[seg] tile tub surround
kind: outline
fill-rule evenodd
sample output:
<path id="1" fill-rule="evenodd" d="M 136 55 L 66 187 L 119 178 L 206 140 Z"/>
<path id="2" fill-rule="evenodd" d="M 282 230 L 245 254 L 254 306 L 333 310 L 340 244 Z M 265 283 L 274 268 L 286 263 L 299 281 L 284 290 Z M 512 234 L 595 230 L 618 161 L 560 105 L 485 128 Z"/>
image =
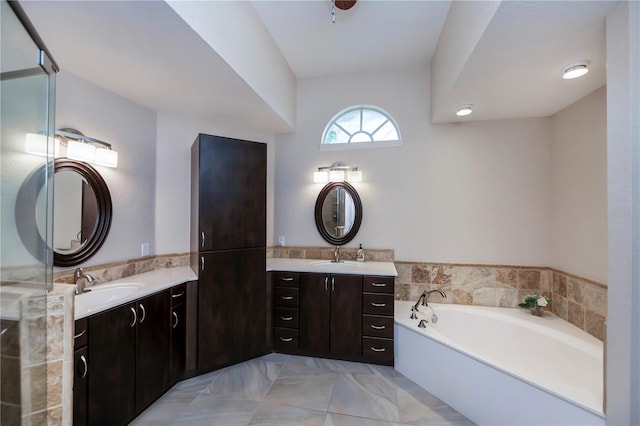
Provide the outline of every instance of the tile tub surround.
<path id="1" fill-rule="evenodd" d="M 552 299 L 553 303 L 547 309 L 597 338 L 603 341 L 607 304 L 607 289 L 606 285 L 550 268 L 500 265 L 477 265 L 403 262 L 395 261 L 398 274 L 396 281 L 396 300 L 416 301 L 423 291 L 439 288 L 445 291 L 449 297 L 443 298 L 435 292 L 429 298 L 435 302 L 500 307 L 517 307 L 523 297 L 530 293 L 542 294 Z"/>
<path id="2" fill-rule="evenodd" d="M 390 367 L 350 362 L 273 353 L 181 382 L 175 386 L 131 423 L 131 425 L 305 425 L 364 425 L 369 426 L 426 424 L 441 425 L 472 425 L 470 421 Z"/>

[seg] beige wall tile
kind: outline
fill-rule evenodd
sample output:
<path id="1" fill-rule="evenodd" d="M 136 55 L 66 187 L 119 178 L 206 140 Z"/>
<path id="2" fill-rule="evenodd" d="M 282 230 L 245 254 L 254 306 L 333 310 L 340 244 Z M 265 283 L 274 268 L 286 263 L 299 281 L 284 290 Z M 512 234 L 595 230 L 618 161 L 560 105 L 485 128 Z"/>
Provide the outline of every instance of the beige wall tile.
<path id="1" fill-rule="evenodd" d="M 411 283 L 422 283 L 426 284 L 431 282 L 431 277 L 430 272 L 427 266 L 422 264 L 414 264 L 411 269 Z"/>
<path id="2" fill-rule="evenodd" d="M 597 338 L 603 341 L 605 333 L 605 317 L 599 314 L 587 309 L 585 313 L 585 331 Z"/>
<path id="3" fill-rule="evenodd" d="M 567 286 L 566 277 L 562 274 L 554 272 L 553 275 L 553 293 L 561 296 L 567 298 Z"/>
<path id="4" fill-rule="evenodd" d="M 517 287 L 520 288 L 535 290 L 542 290 L 541 283 L 541 275 L 540 271 L 532 270 L 517 270 Z"/>
<path id="5" fill-rule="evenodd" d="M 567 313 L 567 320 L 578 327 L 584 330 L 585 328 L 585 316 L 584 309 L 581 305 L 568 300 L 567 305 L 568 310 Z"/>

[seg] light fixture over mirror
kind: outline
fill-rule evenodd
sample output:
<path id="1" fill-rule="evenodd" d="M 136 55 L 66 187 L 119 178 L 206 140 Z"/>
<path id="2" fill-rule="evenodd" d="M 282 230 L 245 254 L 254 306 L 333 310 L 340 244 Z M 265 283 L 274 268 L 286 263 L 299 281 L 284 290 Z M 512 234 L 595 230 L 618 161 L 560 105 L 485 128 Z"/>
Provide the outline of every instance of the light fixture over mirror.
<path id="1" fill-rule="evenodd" d="M 357 166 L 350 166 L 340 162 L 336 162 L 329 166 L 318 167 L 318 171 L 314 172 L 314 183 L 343 182 L 357 183 L 362 182 L 362 173 Z"/>
<path id="2" fill-rule="evenodd" d="M 74 160 L 81 161 L 86 163 L 115 168 L 118 164 L 118 153 L 112 149 L 111 144 L 97 139 L 86 136 L 77 130 L 69 128 L 64 128 L 55 131 L 53 150 L 54 159 L 64 157 Z M 32 154 L 45 156 L 51 155 L 46 134 L 27 133 L 26 137 L 25 152 Z"/>

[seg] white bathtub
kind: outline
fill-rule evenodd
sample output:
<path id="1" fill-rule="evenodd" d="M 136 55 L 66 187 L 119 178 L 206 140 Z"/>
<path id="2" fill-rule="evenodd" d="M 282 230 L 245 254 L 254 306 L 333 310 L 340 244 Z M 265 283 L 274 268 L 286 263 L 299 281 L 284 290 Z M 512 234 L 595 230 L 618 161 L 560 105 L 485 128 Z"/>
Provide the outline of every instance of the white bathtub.
<path id="1" fill-rule="evenodd" d="M 526 310 L 520 309 L 441 304 L 430 304 L 439 319 L 436 324 L 429 323 L 425 329 L 417 327 L 419 319 L 431 317 L 431 309 L 421 306 L 418 320 L 410 320 L 410 308 L 414 302 L 395 301 L 395 369 L 480 425 L 605 425 L 603 410 L 603 346 L 601 341 L 554 315 L 547 313 L 542 317 L 534 317 Z"/>

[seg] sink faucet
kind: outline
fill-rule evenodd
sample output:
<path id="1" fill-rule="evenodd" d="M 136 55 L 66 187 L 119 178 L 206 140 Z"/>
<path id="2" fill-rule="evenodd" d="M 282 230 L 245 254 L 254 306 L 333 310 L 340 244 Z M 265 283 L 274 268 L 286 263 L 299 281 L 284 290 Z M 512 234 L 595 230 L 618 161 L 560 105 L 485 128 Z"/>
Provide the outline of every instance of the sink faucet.
<path id="1" fill-rule="evenodd" d="M 84 269 L 82 268 L 77 268 L 74 272 L 74 280 L 76 287 L 75 294 L 78 295 L 91 290 L 85 288 L 85 284 L 91 285 L 95 282 L 95 278 L 89 274 L 85 274 Z"/>
<path id="2" fill-rule="evenodd" d="M 439 289 L 433 289 L 435 290 L 425 291 L 421 294 L 418 300 L 415 304 L 411 309 L 411 314 L 410 319 L 417 319 L 416 311 L 417 312 L 419 311 L 418 307 L 421 302 L 423 306 L 428 306 L 428 299 L 431 294 L 435 292 L 439 293 L 443 298 L 447 297 L 445 292 Z"/>
<path id="3" fill-rule="evenodd" d="M 343 262 L 340 259 L 340 246 L 336 246 L 334 250 L 334 260 L 331 262 L 335 263 L 339 263 Z"/>

